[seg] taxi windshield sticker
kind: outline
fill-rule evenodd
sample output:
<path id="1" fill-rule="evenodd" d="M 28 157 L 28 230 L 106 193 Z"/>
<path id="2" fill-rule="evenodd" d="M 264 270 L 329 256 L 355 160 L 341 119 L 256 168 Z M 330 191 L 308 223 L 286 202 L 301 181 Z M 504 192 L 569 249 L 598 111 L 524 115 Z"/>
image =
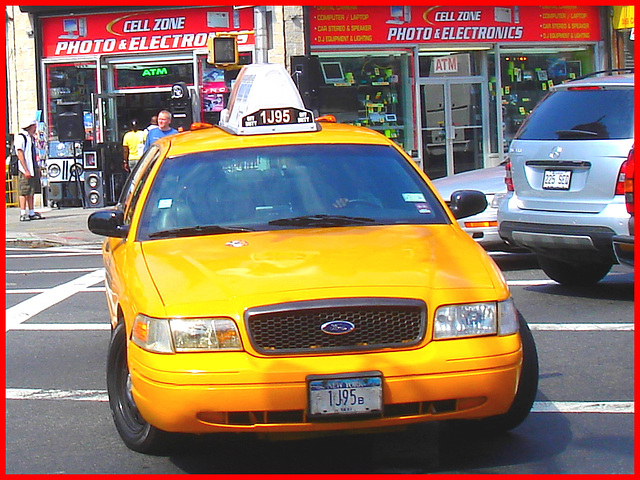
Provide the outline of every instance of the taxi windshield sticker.
<path id="1" fill-rule="evenodd" d="M 170 208 L 172 205 L 172 199 L 160 199 L 158 203 L 158 207 L 159 209 L 163 209 Z"/>
<path id="2" fill-rule="evenodd" d="M 431 208 L 430 207 L 427 203 L 415 203 L 415 206 L 419 214 L 431 214 L 432 212 Z"/>
<path id="3" fill-rule="evenodd" d="M 426 202 L 426 200 L 423 194 L 421 193 L 403 193 L 402 195 L 405 202 L 411 202 L 415 203 L 420 202 Z"/>

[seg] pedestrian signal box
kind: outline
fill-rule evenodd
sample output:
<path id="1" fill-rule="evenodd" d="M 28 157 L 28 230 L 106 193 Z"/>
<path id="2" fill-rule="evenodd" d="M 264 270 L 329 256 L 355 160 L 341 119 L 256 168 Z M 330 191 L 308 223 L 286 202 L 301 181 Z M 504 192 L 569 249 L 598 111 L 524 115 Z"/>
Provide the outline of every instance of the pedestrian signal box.
<path id="1" fill-rule="evenodd" d="M 219 35 L 221 36 L 210 37 L 207 44 L 208 50 L 208 63 L 224 67 L 237 66 L 239 62 L 237 39 L 235 35 Z"/>

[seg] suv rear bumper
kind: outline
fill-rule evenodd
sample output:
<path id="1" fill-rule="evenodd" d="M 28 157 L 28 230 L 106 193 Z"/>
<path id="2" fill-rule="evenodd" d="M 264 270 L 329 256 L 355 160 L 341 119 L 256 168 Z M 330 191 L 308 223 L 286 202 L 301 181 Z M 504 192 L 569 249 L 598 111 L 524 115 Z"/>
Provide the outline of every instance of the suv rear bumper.
<path id="1" fill-rule="evenodd" d="M 509 244 L 527 248 L 535 252 L 552 256 L 563 255 L 568 251 L 576 254 L 583 252 L 592 257 L 595 254 L 600 256 L 603 261 L 616 261 L 612 247 L 612 237 L 617 233 L 608 227 L 566 225 L 554 225 L 523 222 L 504 221 L 499 224 L 499 231 L 501 238 L 505 239 Z"/>
<path id="2" fill-rule="evenodd" d="M 615 235 L 612 239 L 613 248 L 617 259 L 620 264 L 634 269 L 634 236 L 624 235 Z"/>
<path id="3" fill-rule="evenodd" d="M 617 263 L 612 246 L 612 236 L 617 235 L 624 235 L 628 233 L 628 215 L 625 204 L 617 199 L 597 213 L 567 212 L 520 209 L 518 196 L 512 192 L 500 206 L 498 213 L 499 235 L 511 245 L 527 248 L 535 253 L 563 261 L 575 260 L 606 263 Z"/>

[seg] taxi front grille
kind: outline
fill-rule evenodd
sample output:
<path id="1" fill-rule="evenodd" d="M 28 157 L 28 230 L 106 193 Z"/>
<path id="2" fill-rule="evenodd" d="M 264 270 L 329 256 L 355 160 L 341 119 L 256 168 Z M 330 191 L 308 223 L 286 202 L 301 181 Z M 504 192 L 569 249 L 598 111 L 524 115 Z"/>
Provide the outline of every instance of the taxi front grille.
<path id="1" fill-rule="evenodd" d="M 373 298 L 356 298 L 288 303 L 248 309 L 245 315 L 245 321 L 252 346 L 259 352 L 264 354 L 317 353 L 333 351 L 351 351 L 387 348 L 403 348 L 417 344 L 423 339 L 426 328 L 426 305 L 423 301 L 408 299 Z M 347 324 L 349 333 L 327 333 L 335 325 L 343 327 Z"/>

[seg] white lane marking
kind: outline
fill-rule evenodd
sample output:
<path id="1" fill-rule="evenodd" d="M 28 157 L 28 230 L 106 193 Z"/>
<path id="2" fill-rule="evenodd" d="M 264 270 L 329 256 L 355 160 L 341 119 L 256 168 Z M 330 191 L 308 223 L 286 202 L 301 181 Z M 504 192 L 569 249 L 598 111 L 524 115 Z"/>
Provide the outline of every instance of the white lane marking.
<path id="1" fill-rule="evenodd" d="M 533 286 L 556 285 L 561 285 L 553 280 L 547 279 L 543 279 L 521 280 L 513 279 L 515 280 L 507 280 L 507 284 L 511 287 L 518 286 Z M 620 282 L 613 281 L 609 282 L 604 282 L 605 284 L 614 285 L 619 285 L 621 281 L 626 281 L 628 274 L 620 274 L 616 275 L 611 275 L 607 278 L 614 279 L 620 276 Z M 632 277 L 629 281 L 633 281 Z"/>
<path id="2" fill-rule="evenodd" d="M 6 332 L 21 324 L 37 314 L 75 294 L 79 291 L 104 281 L 105 273 L 105 269 L 101 268 L 68 282 L 52 288 L 11 307 L 6 310 Z"/>
<path id="3" fill-rule="evenodd" d="M 535 402 L 531 411 L 533 413 L 595 413 L 618 414 L 634 414 L 634 402 Z M 104 402 L 108 401 L 108 395 L 106 390 L 71 390 L 6 388 L 6 400 L 58 400 L 89 401 Z"/>
<path id="4" fill-rule="evenodd" d="M 537 413 L 626 413 L 634 414 L 634 402 L 535 402 L 531 411 Z"/>
<path id="5" fill-rule="evenodd" d="M 7 251 L 12 251 L 23 252 L 27 251 L 31 252 L 35 251 L 52 252 L 85 252 L 100 251 L 102 247 L 101 245 L 86 245 L 82 246 L 53 246 L 31 247 L 8 246 L 4 249 Z"/>
<path id="6" fill-rule="evenodd" d="M 528 324 L 531 330 L 542 331 L 634 331 L 634 324 L 628 323 L 603 323 L 581 324 L 576 323 L 560 324 L 555 324 L 540 323 L 536 324 Z"/>
<path id="7" fill-rule="evenodd" d="M 99 331 L 110 330 L 111 324 L 82 323 L 74 324 L 33 324 L 23 323 L 13 327 L 12 330 L 17 331 Z"/>
<path id="8" fill-rule="evenodd" d="M 93 256 L 102 255 L 101 251 L 84 251 L 82 252 L 66 252 L 44 253 L 18 254 L 11 253 L 6 256 L 6 260 L 15 259 L 19 259 L 32 258 L 37 259 L 55 257 L 68 257 L 89 256 Z"/>
<path id="9" fill-rule="evenodd" d="M 45 389 L 26 389 L 6 388 L 6 400 L 62 400 L 85 401 L 91 401 L 104 402 L 108 401 L 108 396 L 106 390 L 67 390 Z"/>
<path id="10" fill-rule="evenodd" d="M 42 293 L 50 289 L 43 288 L 37 289 L 11 289 L 5 290 L 5 294 L 9 295 L 10 294 L 33 294 Z M 107 289 L 104 287 L 89 287 L 78 291 L 78 293 L 89 292 L 103 292 Z"/>
<path id="11" fill-rule="evenodd" d="M 529 324 L 530 330 L 541 331 L 612 331 L 634 331 L 634 324 L 606 324 Z M 37 331 L 58 330 L 62 331 L 69 330 L 103 330 L 109 328 L 109 325 L 97 324 L 90 323 L 86 324 L 27 324 L 24 323 L 11 327 L 12 330 L 24 330 Z"/>
<path id="12" fill-rule="evenodd" d="M 552 280 L 507 280 L 507 284 L 510 286 L 538 286 L 556 284 L 554 285 L 559 285 L 558 283 Z"/>
<path id="13" fill-rule="evenodd" d="M 96 267 L 87 267 L 85 268 L 78 268 L 56 269 L 43 269 L 35 270 L 37 269 L 23 270 L 8 270 L 5 272 L 8 276 L 10 274 L 13 275 L 39 274 L 47 274 L 51 273 L 55 274 L 66 273 L 72 273 L 91 272 L 96 270 Z"/>

